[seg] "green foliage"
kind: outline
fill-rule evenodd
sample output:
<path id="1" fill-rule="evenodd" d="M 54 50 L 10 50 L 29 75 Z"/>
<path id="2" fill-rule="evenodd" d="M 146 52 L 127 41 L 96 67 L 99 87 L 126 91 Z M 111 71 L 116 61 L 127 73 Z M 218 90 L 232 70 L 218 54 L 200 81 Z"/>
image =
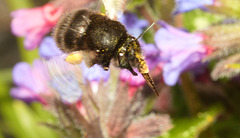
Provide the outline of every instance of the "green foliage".
<path id="1" fill-rule="evenodd" d="M 204 112 L 201 112 L 195 117 L 184 118 L 174 119 L 173 122 L 174 127 L 163 135 L 158 138 L 193 138 L 198 137 L 199 134 L 212 124 L 213 124 L 216 119 L 220 113 L 221 112 L 221 108 L 219 107 L 213 107 Z"/>
<path id="2" fill-rule="evenodd" d="M 222 20 L 224 18 L 221 16 L 212 14 L 212 13 L 201 11 L 203 10 L 193 10 L 195 11 L 191 11 L 184 14 L 183 21 L 184 27 L 191 32 L 193 31 L 200 30 L 204 29 L 214 23 L 216 23 Z"/>
<path id="3" fill-rule="evenodd" d="M 240 8 L 239 10 L 240 5 L 240 1 L 238 0 L 218 0 L 217 2 L 219 6 L 209 6 L 209 8 L 212 12 L 224 15 L 229 17 L 238 18 L 240 17 Z"/>
<path id="4" fill-rule="evenodd" d="M 127 8 L 126 6 L 127 10 L 131 10 L 129 11 L 134 10 L 135 10 L 135 8 L 139 6 L 144 4 L 146 1 L 147 0 L 130 0 L 127 4 Z"/>
<path id="5" fill-rule="evenodd" d="M 211 129 L 213 133 L 217 133 L 218 134 L 218 138 L 238 138 L 240 135 L 240 119 L 239 117 L 235 117 L 231 116 L 230 117 L 226 117 L 228 118 L 221 121 L 216 122 L 212 127 L 211 125 Z"/>
<path id="6" fill-rule="evenodd" d="M 34 112 L 34 109 L 31 108 L 24 103 L 20 101 L 14 101 L 10 102 L 4 102 L 1 106 L 2 113 L 1 114 L 5 120 L 9 120 L 8 121 L 4 123 L 7 127 L 2 129 L 12 128 L 9 130 L 11 134 L 18 138 L 24 138 L 29 137 L 36 138 L 49 137 L 53 138 L 58 136 L 53 131 L 46 127 L 40 125 L 40 122 L 47 121 L 51 118 L 48 112 L 47 112 L 42 109 L 41 108 L 41 113 L 39 112 Z M 37 110 L 40 111 L 40 109 Z"/>
<path id="7" fill-rule="evenodd" d="M 0 82 L 0 138 L 2 137 L 11 136 L 18 138 L 27 138 L 25 137 L 34 138 L 41 138 L 46 137 L 57 138 L 58 136 L 55 132 L 44 126 L 40 125 L 41 122 L 51 121 L 55 121 L 54 120 L 53 116 L 43 109 L 42 105 L 36 103 L 32 105 L 31 106 L 26 104 L 21 101 L 12 100 L 10 97 L 9 93 L 11 85 L 11 70 L 2 70 L 0 73 L 1 77 Z"/>

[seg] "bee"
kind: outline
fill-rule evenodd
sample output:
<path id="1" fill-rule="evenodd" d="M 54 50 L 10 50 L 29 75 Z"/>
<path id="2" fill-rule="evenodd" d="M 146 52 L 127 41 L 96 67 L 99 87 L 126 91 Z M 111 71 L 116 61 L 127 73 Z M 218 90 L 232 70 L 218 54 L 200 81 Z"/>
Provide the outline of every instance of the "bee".
<path id="1" fill-rule="evenodd" d="M 90 67 L 96 64 L 100 65 L 106 72 L 109 68 L 110 63 L 120 68 L 129 70 L 132 74 L 136 76 L 138 74 L 132 68 L 137 68 L 153 91 L 159 96 L 156 87 L 152 78 L 149 74 L 149 70 L 147 65 L 141 53 L 140 45 L 137 39 L 129 34 L 127 32 L 126 28 L 120 22 L 111 19 L 103 14 L 97 12 L 92 10 L 86 9 L 80 9 L 67 14 L 59 20 L 53 34 L 58 47 L 64 52 L 70 54 L 66 59 L 66 61 L 72 64 L 79 64 L 83 59 L 88 67 Z"/>

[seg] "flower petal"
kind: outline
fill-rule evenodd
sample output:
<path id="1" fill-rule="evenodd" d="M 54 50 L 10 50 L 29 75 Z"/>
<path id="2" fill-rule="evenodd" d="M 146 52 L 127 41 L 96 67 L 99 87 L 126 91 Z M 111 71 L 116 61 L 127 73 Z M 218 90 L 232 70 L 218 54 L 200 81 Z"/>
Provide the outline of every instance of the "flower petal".
<path id="1" fill-rule="evenodd" d="M 35 84 L 34 83 L 34 79 L 31 73 L 31 68 L 28 63 L 24 62 L 19 62 L 21 63 L 17 63 L 14 67 L 13 70 L 12 74 L 13 72 L 13 80 L 16 85 L 28 88 L 32 91 L 34 91 Z"/>
<path id="2" fill-rule="evenodd" d="M 125 26 L 129 34 L 133 35 L 134 37 L 138 37 L 143 31 L 144 28 L 148 26 L 148 24 L 149 24 L 147 20 L 142 19 L 138 19 L 138 18 L 135 14 L 131 13 L 127 12 L 129 13 L 126 13 L 118 19 L 119 21 L 120 22 Z"/>
<path id="3" fill-rule="evenodd" d="M 29 9 L 23 9 L 17 10 L 11 13 L 11 15 L 13 19 L 11 23 L 11 27 L 13 34 L 14 34 L 21 37 L 25 37 L 24 46 L 25 44 L 26 49 L 31 50 L 37 47 L 39 44 L 44 35 L 48 33 L 53 27 L 56 23 L 57 20 L 60 16 L 62 12 L 62 8 L 57 8 L 52 4 L 43 5 L 45 6 Z"/>
<path id="4" fill-rule="evenodd" d="M 206 54 L 206 50 L 204 49 L 199 49 L 195 48 L 195 49 L 190 50 L 180 54 L 173 57 L 172 56 L 171 62 L 165 64 L 163 68 L 163 76 L 165 83 L 169 85 L 170 86 L 172 86 L 176 84 L 180 75 L 183 71 L 195 66 L 198 62 L 199 64 L 201 60 Z"/>
<path id="5" fill-rule="evenodd" d="M 101 68 L 103 67 L 99 67 L 101 66 L 95 64 L 95 65 L 90 68 L 87 68 L 84 62 L 79 66 L 81 66 L 83 73 L 84 78 L 89 81 L 97 81 L 102 80 L 107 81 L 109 77 L 110 73 L 109 71 L 106 71 Z"/>
<path id="6" fill-rule="evenodd" d="M 57 56 L 63 54 L 59 49 L 56 44 L 56 43 L 52 37 L 45 37 L 41 43 L 39 49 L 39 53 L 41 57 L 48 59 L 54 56 Z"/>
<path id="7" fill-rule="evenodd" d="M 210 5 L 214 4 L 214 1 L 216 0 L 175 0 L 176 4 L 176 8 L 174 12 L 174 14 L 176 14 L 186 12 L 199 8 L 204 8 L 205 5 Z"/>
<path id="8" fill-rule="evenodd" d="M 141 74 L 136 70 L 134 71 L 138 73 L 138 76 L 131 75 L 133 74 L 128 70 L 124 69 L 125 70 L 121 70 L 120 75 L 120 80 L 124 82 L 129 82 L 127 83 L 131 86 L 143 86 L 145 84 L 145 80 Z"/>
<path id="9" fill-rule="evenodd" d="M 207 55 L 208 51 L 206 47 L 200 43 L 204 40 L 201 34 L 188 33 L 177 29 L 169 25 L 164 22 L 160 21 L 162 28 L 157 31 L 155 35 L 155 41 L 157 46 L 161 51 L 160 57 L 161 59 L 161 64 L 163 64 L 163 75 L 165 83 L 171 86 L 176 84 L 181 73 L 186 70 L 196 65 L 200 62 L 203 57 Z"/>
<path id="10" fill-rule="evenodd" d="M 28 89 L 21 87 L 19 88 L 12 88 L 10 91 L 10 95 L 14 98 L 25 101 L 25 102 L 29 103 L 35 101 L 39 101 L 39 99 L 38 95 L 37 95 L 32 91 Z"/>

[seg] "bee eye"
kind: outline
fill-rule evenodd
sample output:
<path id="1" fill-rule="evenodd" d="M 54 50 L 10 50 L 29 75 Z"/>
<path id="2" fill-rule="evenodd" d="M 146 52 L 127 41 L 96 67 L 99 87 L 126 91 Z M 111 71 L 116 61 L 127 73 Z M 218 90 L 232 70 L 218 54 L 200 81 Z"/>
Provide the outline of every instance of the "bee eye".
<path id="1" fill-rule="evenodd" d="M 123 56 L 124 54 L 123 53 L 119 53 L 119 56 Z"/>

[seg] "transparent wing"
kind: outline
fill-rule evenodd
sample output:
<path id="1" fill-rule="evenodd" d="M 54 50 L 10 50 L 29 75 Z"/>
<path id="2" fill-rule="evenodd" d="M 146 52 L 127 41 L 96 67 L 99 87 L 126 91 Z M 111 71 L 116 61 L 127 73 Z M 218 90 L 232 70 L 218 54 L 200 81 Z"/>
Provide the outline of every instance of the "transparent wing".
<path id="1" fill-rule="evenodd" d="M 43 62 L 47 69 L 50 77 L 50 79 L 48 83 L 59 95 L 63 101 L 65 101 L 69 103 L 73 103 L 79 100 L 82 94 L 81 85 L 83 82 L 81 75 L 81 71 L 82 71 L 79 65 L 73 65 L 65 61 L 65 55 L 60 55 L 62 56 L 57 56 L 50 58 L 52 59 L 44 60 L 43 58 Z"/>
<path id="2" fill-rule="evenodd" d="M 132 0 L 103 0 L 102 1 L 105 7 L 106 13 L 106 14 L 110 19 L 117 20 L 117 17 L 120 17 L 127 8 L 127 3 L 130 3 Z M 131 1 L 129 2 L 127 1 Z"/>

